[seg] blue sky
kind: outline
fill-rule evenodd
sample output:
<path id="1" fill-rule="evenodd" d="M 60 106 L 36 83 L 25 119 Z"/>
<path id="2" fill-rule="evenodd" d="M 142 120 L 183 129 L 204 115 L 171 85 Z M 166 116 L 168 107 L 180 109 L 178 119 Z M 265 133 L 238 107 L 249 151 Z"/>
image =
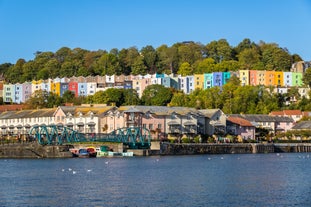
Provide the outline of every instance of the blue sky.
<path id="1" fill-rule="evenodd" d="M 257 43 L 261 40 L 268 43 L 275 42 L 281 47 L 286 47 L 291 54 L 298 54 L 305 60 L 311 60 L 311 0 L 195 0 L 82 0 L 0 0 L 0 64 L 7 62 L 15 64 L 20 57 L 28 61 L 34 59 L 35 51 L 48 51 L 55 52 L 62 47 L 74 48 L 78 47 L 89 50 L 103 49 L 108 51 L 113 48 L 121 49 L 135 46 L 139 49 L 150 44 L 155 48 L 163 44 L 170 46 L 175 43 L 183 41 L 192 41 L 199 42 L 205 45 L 214 40 L 226 39 L 231 46 L 237 46 L 244 38 L 248 38 Z"/>

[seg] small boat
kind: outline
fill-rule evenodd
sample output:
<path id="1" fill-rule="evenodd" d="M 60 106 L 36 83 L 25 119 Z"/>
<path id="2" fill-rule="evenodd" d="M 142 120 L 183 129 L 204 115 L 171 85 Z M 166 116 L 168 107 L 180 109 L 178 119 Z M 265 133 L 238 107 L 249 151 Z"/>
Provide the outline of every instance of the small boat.
<path id="1" fill-rule="evenodd" d="M 95 148 L 91 147 L 87 147 L 89 148 L 82 148 L 78 149 L 74 148 L 70 149 L 70 153 L 71 152 L 73 157 L 87 158 L 88 157 L 96 157 L 96 153 L 97 155 Z"/>
<path id="2" fill-rule="evenodd" d="M 93 147 L 89 147 L 85 150 L 87 150 L 89 157 L 96 157 L 97 155 L 96 149 Z"/>
<path id="3" fill-rule="evenodd" d="M 82 148 L 80 149 L 79 149 L 78 153 L 78 157 L 89 157 L 89 152 L 86 150 L 88 149 Z"/>
<path id="4" fill-rule="evenodd" d="M 133 152 L 114 152 L 110 150 L 108 146 L 99 146 L 101 147 L 97 148 L 96 147 L 97 157 L 123 157 L 127 156 L 125 157 L 133 156 Z"/>

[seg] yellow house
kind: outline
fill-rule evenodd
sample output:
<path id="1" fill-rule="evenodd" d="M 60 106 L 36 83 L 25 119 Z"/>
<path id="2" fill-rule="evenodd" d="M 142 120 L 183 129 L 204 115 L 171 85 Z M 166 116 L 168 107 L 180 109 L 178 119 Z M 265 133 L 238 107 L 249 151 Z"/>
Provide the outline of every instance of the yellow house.
<path id="1" fill-rule="evenodd" d="M 200 89 L 204 89 L 204 74 L 195 74 L 194 77 L 194 88 L 197 89 L 197 88 Z"/>
<path id="2" fill-rule="evenodd" d="M 59 78 L 54 78 L 56 79 L 51 80 L 50 86 L 51 90 L 51 92 L 59 96 L 60 96 L 60 94 L 61 82 Z"/>
<path id="3" fill-rule="evenodd" d="M 42 90 L 42 84 L 43 80 L 33 80 L 31 83 L 32 90 L 31 88 L 33 94 L 35 91 Z"/>
<path id="4" fill-rule="evenodd" d="M 281 71 L 275 71 L 275 78 L 274 76 L 275 80 L 275 85 L 278 86 L 284 86 L 284 73 Z"/>
<path id="5" fill-rule="evenodd" d="M 241 82 L 241 84 L 242 86 L 249 85 L 249 70 L 239 70 L 239 78 Z"/>

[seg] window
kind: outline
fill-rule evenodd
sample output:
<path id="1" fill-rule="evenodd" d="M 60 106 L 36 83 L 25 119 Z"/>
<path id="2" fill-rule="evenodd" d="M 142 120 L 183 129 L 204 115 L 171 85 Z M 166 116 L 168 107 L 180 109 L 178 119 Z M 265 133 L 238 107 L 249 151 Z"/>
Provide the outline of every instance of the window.
<path id="1" fill-rule="evenodd" d="M 146 128 L 146 124 L 143 124 L 142 127 L 145 128 Z"/>
<path id="2" fill-rule="evenodd" d="M 149 124 L 149 130 L 153 130 L 153 124 Z"/>
<path id="3" fill-rule="evenodd" d="M 162 125 L 160 124 L 158 124 L 158 129 L 162 129 Z"/>

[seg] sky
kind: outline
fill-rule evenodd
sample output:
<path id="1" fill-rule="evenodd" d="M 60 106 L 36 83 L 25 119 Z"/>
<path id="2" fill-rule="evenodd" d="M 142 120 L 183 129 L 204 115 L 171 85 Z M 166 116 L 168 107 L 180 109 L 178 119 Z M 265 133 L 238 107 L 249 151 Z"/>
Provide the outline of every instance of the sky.
<path id="1" fill-rule="evenodd" d="M 34 53 L 38 51 L 47 52 L 55 52 L 63 47 L 78 48 L 94 51 L 101 49 L 109 51 L 113 48 L 121 49 L 136 46 L 139 50 L 144 46 L 150 45 L 156 48 L 164 44 L 170 46 L 178 42 L 187 41 L 192 41 L 206 45 L 212 41 L 226 39 L 232 47 L 237 46 L 243 39 L 247 38 L 256 43 L 263 41 L 267 43 L 276 43 L 283 48 L 287 48 L 290 54 L 298 54 L 305 61 L 311 61 L 311 0 L 168 0 L 0 0 L 0 64 L 7 63 L 15 64 L 17 60 L 21 58 L 29 61 L 35 58 Z"/>

